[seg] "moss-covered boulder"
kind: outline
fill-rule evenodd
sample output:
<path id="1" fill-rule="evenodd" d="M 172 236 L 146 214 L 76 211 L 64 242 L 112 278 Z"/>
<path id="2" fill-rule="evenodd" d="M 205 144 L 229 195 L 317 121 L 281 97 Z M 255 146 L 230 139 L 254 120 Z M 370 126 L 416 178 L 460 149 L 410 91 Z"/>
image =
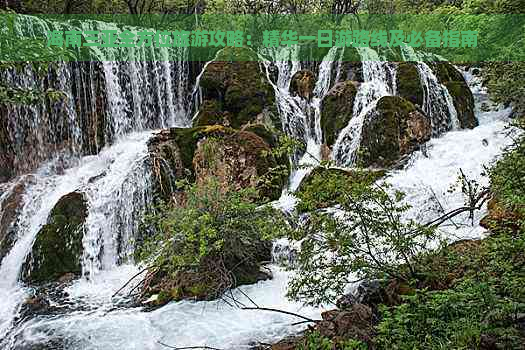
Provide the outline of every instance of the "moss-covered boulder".
<path id="1" fill-rule="evenodd" d="M 342 197 L 344 192 L 353 186 L 370 185 L 386 174 L 381 170 L 348 170 L 337 168 L 330 168 L 318 167 L 311 171 L 309 175 L 303 180 L 296 193 L 297 197 L 300 201 L 297 207 L 298 212 L 304 212 L 331 207 L 345 199 Z"/>
<path id="2" fill-rule="evenodd" d="M 322 101 L 321 110 L 321 126 L 323 133 L 325 143 L 329 146 L 333 145 L 337 139 L 339 132 L 348 125 L 349 122 L 352 117 L 354 102 L 357 92 L 358 82 L 346 81 L 337 84 L 330 90 Z"/>
<path id="3" fill-rule="evenodd" d="M 270 120 L 276 128 L 280 128 L 280 123 L 275 104 L 275 93 L 265 74 L 261 69 L 255 52 L 246 48 L 225 48 L 219 54 L 214 61 L 207 66 L 199 82 L 203 92 L 203 103 L 194 121 L 194 126 L 200 126 L 217 124 L 239 128 L 249 122 L 265 120 Z"/>
<path id="4" fill-rule="evenodd" d="M 375 109 L 367 117 L 362 130 L 359 160 L 363 166 L 371 166 L 384 168 L 392 166 L 404 156 L 409 154 L 420 147 L 420 145 L 428 141 L 431 136 L 431 125 L 429 119 L 412 103 L 398 96 L 387 96 L 382 98 L 378 101 Z"/>
<path id="5" fill-rule="evenodd" d="M 149 282 L 143 291 L 143 295 L 149 299 L 148 304 L 153 307 L 162 306 L 171 301 L 178 301 L 186 299 L 199 300 L 212 300 L 218 298 L 223 290 L 254 283 L 272 278 L 272 273 L 262 265 L 271 261 L 271 242 L 262 240 L 253 240 L 249 241 L 237 240 L 235 246 L 224 248 L 228 252 L 221 258 L 210 256 L 202 260 L 199 265 L 194 271 L 187 271 L 183 273 L 178 273 L 174 276 L 163 270 L 156 271 L 151 274 Z M 247 255 L 253 259 L 246 259 Z"/>
<path id="6" fill-rule="evenodd" d="M 396 79 L 396 83 L 397 95 L 404 98 L 409 101 L 416 105 L 422 106 L 423 104 L 424 93 L 423 88 L 421 84 L 419 73 L 415 64 L 411 62 L 400 62 L 397 67 Z"/>
<path id="7" fill-rule="evenodd" d="M 47 224 L 42 227 L 38 233 L 31 252 L 26 261 L 23 274 L 24 280 L 33 283 L 37 283 L 52 282 L 57 280 L 62 276 L 69 273 L 81 274 L 81 259 L 83 251 L 82 241 L 84 233 L 84 225 L 87 214 L 87 203 L 83 195 L 78 192 L 73 192 L 64 196 L 60 199 L 52 210 L 47 221 Z"/>
<path id="8" fill-rule="evenodd" d="M 451 64 L 447 62 L 438 62 L 433 65 L 433 69 L 440 83 L 444 85 L 448 90 L 453 100 L 454 106 L 457 112 L 460 125 L 461 128 L 474 128 L 479 124 L 474 113 L 474 99 L 471 91 L 462 74 Z"/>
<path id="9" fill-rule="evenodd" d="M 250 131 L 237 131 L 230 133 L 206 137 L 199 142 L 193 159 L 193 166 L 195 171 L 197 183 L 201 182 L 205 183 L 209 178 L 213 177 L 226 187 L 231 188 L 231 186 L 238 189 L 250 187 L 257 187 L 263 196 L 273 200 L 279 197 L 288 175 L 288 166 L 283 160 L 279 160 L 270 154 L 271 147 L 263 138 Z"/>
<path id="10" fill-rule="evenodd" d="M 313 72 L 309 70 L 300 70 L 293 75 L 290 84 L 290 92 L 292 95 L 296 95 L 306 99 L 309 99 L 313 97 L 313 93 L 315 86 L 316 82 L 316 78 Z"/>

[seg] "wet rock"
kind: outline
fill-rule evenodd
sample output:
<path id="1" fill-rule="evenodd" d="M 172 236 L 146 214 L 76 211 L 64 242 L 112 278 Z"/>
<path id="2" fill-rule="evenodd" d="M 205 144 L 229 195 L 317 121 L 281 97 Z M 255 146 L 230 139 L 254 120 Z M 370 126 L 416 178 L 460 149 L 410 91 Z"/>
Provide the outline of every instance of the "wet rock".
<path id="1" fill-rule="evenodd" d="M 524 218 L 517 212 L 504 206 L 505 205 L 498 200 L 497 196 L 493 196 L 487 203 L 488 214 L 480 220 L 480 225 L 491 232 L 496 233 L 508 230 L 515 233 L 519 232 L 521 228 L 520 223 Z"/>
<path id="2" fill-rule="evenodd" d="M 448 90 L 453 100 L 454 106 L 457 112 L 461 128 L 474 128 L 479 124 L 474 112 L 474 99 L 471 91 L 462 74 L 451 64 L 447 62 L 438 62 L 433 65 L 433 69 L 440 83 L 444 85 Z"/>
<path id="3" fill-rule="evenodd" d="M 269 154 L 270 146 L 264 139 L 252 132 L 246 131 L 236 131 L 230 134 L 225 134 L 219 137 L 206 138 L 199 142 L 193 160 L 197 183 L 202 183 L 213 177 L 217 179 L 223 188 L 238 189 L 253 187 L 258 188 L 263 196 L 273 200 L 279 197 L 287 178 L 287 166 Z M 270 183 L 261 184 L 259 180 L 264 176 L 270 176 L 272 170 L 280 166 L 285 173 L 273 177 Z"/>
<path id="4" fill-rule="evenodd" d="M 154 192 L 156 197 L 168 202 L 176 192 L 175 185 L 175 180 L 187 177 L 192 174 L 192 169 L 186 169 L 182 157 L 181 150 L 178 143 L 179 138 L 175 137 L 176 133 L 172 130 L 163 130 L 157 134 L 148 141 L 148 148 L 155 181 L 154 184 Z M 191 158 L 193 153 L 191 152 Z"/>
<path id="5" fill-rule="evenodd" d="M 321 110 L 321 126 L 323 133 L 325 143 L 329 146 L 333 145 L 337 139 L 340 131 L 347 126 L 352 116 L 355 97 L 357 93 L 358 82 L 346 81 L 337 84 L 330 90 L 322 101 Z"/>
<path id="6" fill-rule="evenodd" d="M 309 70 L 300 70 L 293 75 L 290 84 L 290 92 L 292 95 L 299 96 L 306 99 L 310 99 L 313 97 L 313 93 L 315 86 L 316 82 L 316 78 L 313 72 Z"/>
<path id="7" fill-rule="evenodd" d="M 23 204 L 23 196 L 25 188 L 25 181 L 20 181 L 13 186 L 6 185 L 6 191 L 4 199 L 0 203 L 0 262 L 10 250 L 16 239 L 16 227 L 17 223 L 16 221 Z"/>
<path id="8" fill-rule="evenodd" d="M 14 159 L 15 153 L 12 146 L 9 135 L 8 130 L 8 125 L 7 110 L 4 105 L 0 105 L 0 164 L 3 164 L 0 167 L 0 184 L 6 182 L 14 176 Z"/>
<path id="9" fill-rule="evenodd" d="M 208 65 L 200 80 L 204 101 L 194 121 L 194 126 L 215 125 L 221 125 L 230 126 L 237 129 L 250 122 L 264 121 L 272 123 L 276 128 L 280 130 L 280 122 L 275 105 L 275 93 L 265 74 L 261 69 L 255 52 L 246 48 L 225 48 L 215 60 Z"/>
<path id="10" fill-rule="evenodd" d="M 421 84 L 419 73 L 415 64 L 411 62 L 400 62 L 397 67 L 396 80 L 396 94 L 411 102 L 416 105 L 421 106 L 423 105 L 423 99 L 424 93 L 423 88 Z"/>
<path id="11" fill-rule="evenodd" d="M 42 296 L 35 296 L 35 297 L 27 299 L 23 304 L 20 311 L 22 318 L 29 317 L 33 317 L 36 315 L 44 315 L 48 314 L 51 306 L 50 302 Z"/>
<path id="12" fill-rule="evenodd" d="M 52 210 L 46 224 L 42 227 L 38 233 L 30 255 L 28 257 L 23 268 L 23 280 L 33 283 L 42 283 L 55 281 L 62 276 L 69 273 L 76 274 L 81 274 L 81 259 L 83 250 L 82 241 L 84 233 L 84 225 L 87 214 L 87 204 L 83 194 L 75 191 L 64 196 L 60 199 Z"/>
<path id="13" fill-rule="evenodd" d="M 407 155 L 420 148 L 421 145 L 430 140 L 431 134 L 431 124 L 428 118 L 412 103 L 400 97 L 394 96 L 387 96 L 380 99 L 377 104 L 376 109 L 367 116 L 362 132 L 362 137 L 359 160 L 362 166 L 371 166 L 383 168 L 389 167 L 394 165 L 401 160 L 403 156 Z"/>

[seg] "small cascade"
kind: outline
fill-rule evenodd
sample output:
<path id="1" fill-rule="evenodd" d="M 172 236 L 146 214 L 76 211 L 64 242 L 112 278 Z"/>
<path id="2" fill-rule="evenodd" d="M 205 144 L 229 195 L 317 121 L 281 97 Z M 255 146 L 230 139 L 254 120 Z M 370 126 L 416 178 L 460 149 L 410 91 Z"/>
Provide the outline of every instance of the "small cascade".
<path id="1" fill-rule="evenodd" d="M 339 166 L 350 166 L 355 163 L 361 139 L 361 130 L 367 118 L 373 117 L 373 111 L 378 100 L 382 97 L 395 94 L 395 70 L 391 64 L 383 60 L 376 51 L 370 48 L 357 48 L 360 55 L 363 66 L 363 77 L 364 81 L 360 86 L 355 99 L 352 118 L 347 126 L 341 131 L 333 148 L 332 157 Z"/>
<path id="2" fill-rule="evenodd" d="M 445 86 L 440 83 L 430 67 L 423 59 L 424 55 L 415 51 L 412 47 L 404 46 L 400 48 L 405 61 L 414 61 L 416 65 L 420 78 L 424 93 L 423 98 L 423 110 L 431 120 L 432 126 L 433 136 L 438 136 L 449 130 L 457 130 L 460 126 L 456 110 L 454 106 L 452 97 Z"/>
<path id="3" fill-rule="evenodd" d="M 289 190 L 293 192 L 297 189 L 304 176 L 308 174 L 312 166 L 318 164 L 321 157 L 322 132 L 320 123 L 321 103 L 333 83 L 332 77 L 336 77 L 335 82 L 340 73 L 341 61 L 345 49 L 336 47 L 331 48 L 319 65 L 319 72 L 312 98 L 306 99 L 299 96 L 292 96 L 289 91 L 292 78 L 302 67 L 298 58 L 300 47 L 285 48 L 263 52 L 263 56 L 270 56 L 278 71 L 277 82 L 273 82 L 270 76 L 270 61 L 266 60 L 263 61 L 266 67 L 268 79 L 274 87 L 279 112 L 284 130 L 289 136 L 303 141 L 307 147 L 302 155 L 295 155 L 293 160 L 300 168 L 293 172 L 290 179 Z M 334 67 L 337 71 L 333 74 Z"/>

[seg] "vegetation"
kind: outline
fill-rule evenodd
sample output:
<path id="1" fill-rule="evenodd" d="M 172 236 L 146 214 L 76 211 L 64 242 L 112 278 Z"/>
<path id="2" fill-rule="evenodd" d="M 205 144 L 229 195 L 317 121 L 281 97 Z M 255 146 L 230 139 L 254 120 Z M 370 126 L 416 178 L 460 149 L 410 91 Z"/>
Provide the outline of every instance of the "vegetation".
<path id="1" fill-rule="evenodd" d="M 259 207 L 254 203 L 259 195 L 252 187 L 236 191 L 222 187 L 212 177 L 207 182 L 196 185 L 182 184 L 179 201 L 162 207 L 147 219 L 147 226 L 154 231 L 148 238 L 141 249 L 140 258 L 149 266 L 154 266 L 155 273 L 161 278 L 165 277 L 172 283 L 161 287 L 162 292 L 169 293 L 174 300 L 190 296 L 207 299 L 217 298 L 227 290 L 237 285 L 256 282 L 261 263 L 270 260 L 270 240 L 286 229 L 287 225 L 280 213 L 270 207 Z"/>

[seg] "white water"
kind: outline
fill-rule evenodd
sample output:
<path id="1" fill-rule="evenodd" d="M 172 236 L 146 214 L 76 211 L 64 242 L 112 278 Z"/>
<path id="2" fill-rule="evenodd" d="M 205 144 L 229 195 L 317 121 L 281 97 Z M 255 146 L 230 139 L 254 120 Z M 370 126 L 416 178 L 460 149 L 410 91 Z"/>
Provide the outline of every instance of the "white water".
<path id="1" fill-rule="evenodd" d="M 320 124 L 321 108 L 321 102 L 328 92 L 332 84 L 332 70 L 336 69 L 336 81 L 340 71 L 340 63 L 344 53 L 343 49 L 335 47 L 331 48 L 320 64 L 318 76 L 311 99 L 306 99 L 299 96 L 292 96 L 289 90 L 293 75 L 301 69 L 301 63 L 298 59 L 299 47 L 292 47 L 276 50 L 272 50 L 263 53 L 272 58 L 272 62 L 276 65 L 279 73 L 276 85 L 271 81 L 269 71 L 270 61 L 263 60 L 267 70 L 267 76 L 275 91 L 278 109 L 284 130 L 289 136 L 303 141 L 306 146 L 304 154 L 296 161 L 297 169 L 291 173 L 288 191 L 293 192 L 297 189 L 302 180 L 321 160 L 321 154 L 322 132 Z"/>
<path id="2" fill-rule="evenodd" d="M 374 110 L 378 100 L 382 97 L 395 94 L 395 85 L 390 86 L 389 82 L 395 82 L 395 72 L 389 63 L 382 60 L 376 51 L 370 48 L 357 48 L 360 55 L 363 67 L 363 75 L 364 81 L 360 86 L 354 101 L 353 111 L 353 115 L 348 125 L 340 133 L 333 147 L 332 158 L 336 161 L 337 165 L 349 167 L 355 163 L 361 139 L 361 134 L 363 126 L 367 119 L 373 117 L 372 111 Z"/>
<path id="3" fill-rule="evenodd" d="M 46 223 L 49 213 L 61 197 L 74 191 L 85 193 L 88 201 L 89 214 L 84 243 L 85 255 L 92 258 L 90 261 L 98 261 L 99 257 L 93 254 L 93 250 L 100 250 L 102 246 L 106 247 L 104 256 L 118 257 L 113 248 L 113 235 L 120 233 L 128 251 L 132 234 L 131 230 L 138 222 L 130 223 L 131 218 L 125 216 L 140 210 L 141 204 L 136 197 L 136 193 L 147 186 L 148 175 L 144 173 L 144 160 L 148 156 L 146 142 L 150 136 L 150 132 L 129 135 L 96 156 L 85 157 L 79 160 L 77 166 L 66 170 L 60 175 L 50 172 L 51 164 L 44 165 L 33 177 L 24 194 L 24 204 L 18 219 L 16 243 L 2 261 L 0 267 L 0 295 L 9 297 L 0 301 L 0 339 L 4 336 L 15 316 L 14 312 L 25 293 L 19 279 L 22 266 L 41 227 Z M 118 228 L 109 224 L 116 222 L 119 215 L 123 216 L 122 224 Z M 97 219 L 103 214 L 103 223 L 97 224 Z M 90 265 L 84 262 L 84 269 L 90 272 Z M 101 227 L 106 228 L 100 233 Z"/>
<path id="4" fill-rule="evenodd" d="M 208 345 L 226 349 L 241 349 L 256 341 L 271 342 L 301 328 L 290 326 L 298 319 L 280 314 L 244 311 L 218 302 L 185 302 L 172 303 L 154 312 L 146 313 L 137 308 L 119 308 L 115 305 L 124 300 L 121 296 L 111 299 L 112 294 L 139 269 L 135 266 L 119 265 L 128 256 L 136 227 L 136 211 L 147 199 L 149 187 L 143 161 L 145 156 L 148 132 L 126 136 L 96 156 L 82 158 L 77 165 L 57 176 L 44 166 L 26 190 L 18 240 L 0 267 L 0 339 L 4 338 L 3 347 L 34 344 L 62 338 L 67 349 L 164 349 L 157 341 L 176 346 Z M 58 316 L 33 318 L 10 330 L 11 324 L 22 301 L 29 292 L 18 281 L 19 272 L 36 234 L 56 202 L 61 196 L 75 190 L 86 193 L 90 206 L 85 240 L 84 273 L 91 279 L 80 279 L 66 289 L 70 303 L 85 306 L 81 310 Z M 502 132 L 506 124 L 505 116 L 509 111 L 478 113 L 481 125 L 473 130 L 454 131 L 430 142 L 427 154 L 415 153 L 407 170 L 391 172 L 389 181 L 408 194 L 407 200 L 414 206 L 412 214 L 421 218 L 433 217 L 429 191 L 430 186 L 446 208 L 454 208 L 461 198 L 446 191 L 460 167 L 469 175 L 481 180 L 482 164 L 490 162 L 509 141 Z M 299 162 L 306 165 L 316 164 L 314 157 L 303 159 L 309 154 L 318 155 L 320 138 L 317 114 L 319 103 L 329 87 L 333 60 L 320 68 L 320 76 L 312 102 L 304 103 L 302 99 L 290 96 L 288 92 L 291 75 L 301 68 L 297 62 L 277 61 L 280 73 L 279 80 L 275 86 L 283 124 L 291 135 L 300 136 L 308 143 L 309 151 Z M 388 66 L 370 63 L 364 67 L 366 81 L 357 101 L 354 116 L 363 115 L 363 119 L 351 130 L 350 147 L 348 159 L 352 159 L 358 144 L 359 133 L 368 107 L 381 96 L 396 92 L 387 83 Z M 297 312 L 318 319 L 321 309 L 305 308 L 286 299 L 285 292 L 288 275 L 274 266 L 274 279 L 242 288 L 259 305 Z M 459 237 L 479 236 L 481 231 L 477 225 L 473 228 L 463 227 L 450 233 Z M 283 209 L 290 210 L 295 202 L 291 195 L 286 193 L 279 204 Z M 295 173 L 291 188 L 297 187 L 305 173 Z M 116 89 L 109 98 L 118 105 L 120 91 Z M 126 124 L 127 113 L 118 117 Z M 141 111 L 136 104 L 132 109 L 134 114 Z M 249 303 L 236 290 L 237 298 Z M 122 131 L 127 133 L 128 127 L 123 124 Z M 122 238 L 115 238 L 120 229 Z M 117 247 L 120 240 L 124 242 L 123 246 Z M 489 144 L 483 145 L 485 138 Z"/>
<path id="5" fill-rule="evenodd" d="M 450 130 L 458 130 L 460 126 L 456 110 L 454 106 L 452 97 L 445 86 L 440 83 L 430 67 L 422 60 L 424 54 L 416 52 L 412 47 L 407 46 L 403 46 L 401 52 L 405 60 L 417 62 L 416 64 L 424 94 L 423 97 L 423 106 L 421 106 L 426 115 L 430 118 L 433 132 L 433 136 L 438 136 L 443 133 Z"/>

